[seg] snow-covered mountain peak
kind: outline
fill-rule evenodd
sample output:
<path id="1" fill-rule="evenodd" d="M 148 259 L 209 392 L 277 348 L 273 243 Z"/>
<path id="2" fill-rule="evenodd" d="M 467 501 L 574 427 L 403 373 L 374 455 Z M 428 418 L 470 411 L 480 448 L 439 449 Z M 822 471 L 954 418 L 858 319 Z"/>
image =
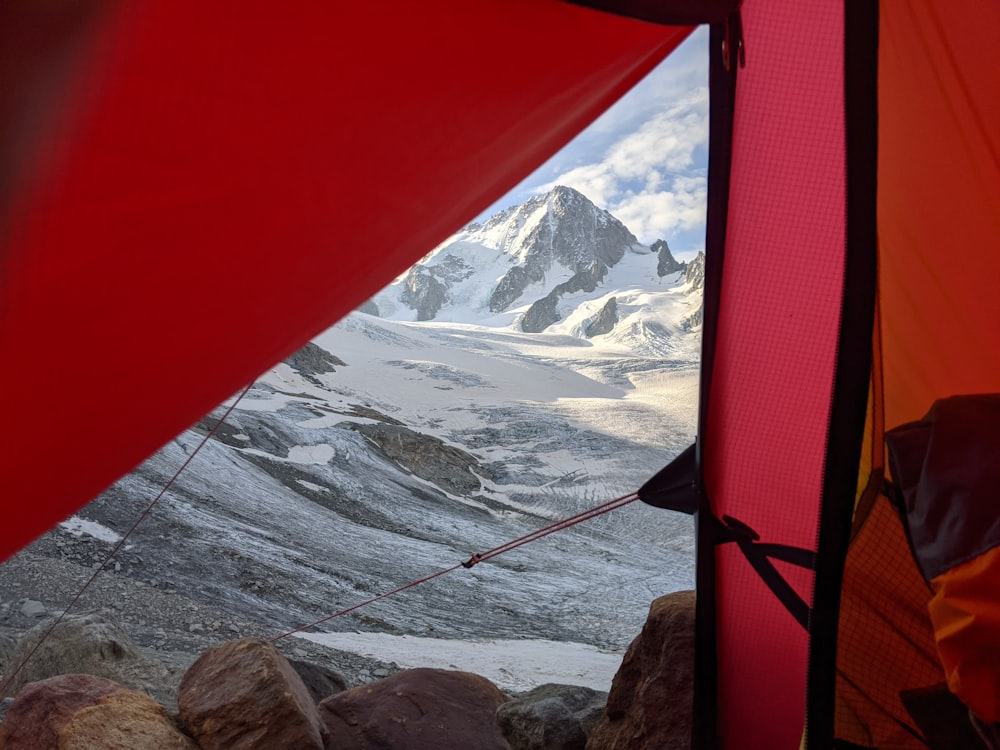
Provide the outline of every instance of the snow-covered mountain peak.
<path id="1" fill-rule="evenodd" d="M 455 322 L 534 333 L 556 332 L 586 339 L 615 333 L 620 319 L 655 308 L 660 316 L 665 308 L 687 307 L 657 303 L 635 306 L 628 302 L 636 293 L 675 296 L 688 290 L 683 281 L 685 265 L 673 257 L 665 240 L 643 246 L 623 223 L 574 189 L 560 186 L 497 213 L 483 224 L 471 224 L 446 241 L 373 299 L 379 315 L 394 320 Z M 659 324 L 664 331 L 671 331 L 689 311 L 681 311 Z"/>

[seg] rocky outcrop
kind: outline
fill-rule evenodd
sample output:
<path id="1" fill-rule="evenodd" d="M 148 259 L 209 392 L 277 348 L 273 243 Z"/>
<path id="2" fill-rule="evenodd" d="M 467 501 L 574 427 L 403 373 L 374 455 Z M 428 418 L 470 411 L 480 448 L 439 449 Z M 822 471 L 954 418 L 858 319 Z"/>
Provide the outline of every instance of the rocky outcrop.
<path id="1" fill-rule="evenodd" d="M 697 293 L 700 300 L 705 278 L 705 254 L 702 250 L 687 266 L 685 272 L 685 283 L 689 285 L 689 293 Z M 702 325 L 704 317 L 704 305 L 701 301 L 696 310 L 681 321 L 681 327 L 685 330 L 694 330 Z"/>
<path id="2" fill-rule="evenodd" d="M 527 287 L 533 281 L 524 267 L 514 266 L 499 281 L 491 294 L 489 302 L 489 308 L 491 312 L 501 312 L 507 309 L 514 301 L 518 299 Z"/>
<path id="3" fill-rule="evenodd" d="M 690 746 L 692 726 L 694 663 L 694 630 L 695 596 L 693 591 L 675 593 L 656 599 L 651 605 L 648 618 L 639 636 L 633 641 L 613 682 L 604 716 L 594 729 L 586 745 L 586 750 L 687 750 Z"/>
<path id="4" fill-rule="evenodd" d="M 619 320 L 617 312 L 617 301 L 616 297 L 611 297 L 588 325 L 585 330 L 585 335 L 589 338 L 600 335 L 604 335 L 611 332 Z"/>
<path id="5" fill-rule="evenodd" d="M 705 264 L 706 260 L 704 251 L 699 251 L 696 257 L 690 263 L 686 264 L 685 273 L 685 283 L 690 284 L 691 291 L 699 290 L 704 287 L 705 269 Z"/>
<path id="6" fill-rule="evenodd" d="M 555 293 L 551 293 L 545 297 L 533 303 L 525 313 L 520 322 L 521 330 L 527 333 L 536 333 L 541 332 L 554 323 L 561 320 L 557 307 L 559 297 Z"/>
<path id="7" fill-rule="evenodd" d="M 347 366 L 345 362 L 314 343 L 310 342 L 286 359 L 285 362 L 296 370 L 309 381 L 321 386 L 318 376 L 334 372 L 336 366 Z"/>
<path id="8" fill-rule="evenodd" d="M 497 709 L 497 721 L 512 750 L 584 750 L 588 736 L 603 714 L 608 694 L 581 686 L 547 684 L 540 686 L 509 701 Z"/>
<path id="9" fill-rule="evenodd" d="M 507 699 L 495 685 L 481 676 L 463 672 L 434 669 L 412 669 L 373 683 L 334 695 L 320 703 L 319 712 L 330 733 L 329 746 L 338 750 L 381 750 L 385 748 L 433 748 L 437 750 L 511 750 L 494 719 L 497 710 Z"/>
<path id="10" fill-rule="evenodd" d="M 653 243 L 650 248 L 653 252 L 657 253 L 658 258 L 657 273 L 660 278 L 684 270 L 686 264 L 676 260 L 673 256 L 666 241 L 661 239 Z"/>
<path id="11" fill-rule="evenodd" d="M 203 750 L 320 750 L 324 747 L 326 731 L 320 720 L 313 700 L 298 674 L 271 643 L 248 638 L 229 642 L 204 652 L 185 674 L 180 686 L 178 701 L 181 719 Z"/>
<path id="12" fill-rule="evenodd" d="M 59 675 L 76 673 L 94 675 L 116 681 L 134 689 L 153 694 L 158 698 L 170 694 L 169 683 L 171 679 L 167 669 L 160 663 L 144 658 L 129 634 L 121 626 L 110 611 L 66 615 L 53 629 L 54 618 L 47 618 L 27 632 L 10 655 L 8 662 L 12 669 L 20 666 L 7 688 L 8 695 L 14 695 L 26 684 Z"/>
<path id="13" fill-rule="evenodd" d="M 432 320 L 447 300 L 447 287 L 427 269 L 414 265 L 407 274 L 405 281 L 405 288 L 401 296 L 401 301 L 416 311 L 418 321 Z"/>
<path id="14" fill-rule="evenodd" d="M 437 259 L 433 266 L 419 263 L 411 267 L 404 280 L 400 301 L 417 312 L 417 321 L 423 321 L 434 319 L 439 310 L 450 301 L 449 292 L 453 285 L 471 276 L 475 272 L 462 257 L 449 253 Z"/>
<path id="15" fill-rule="evenodd" d="M 588 268 L 579 271 L 566 281 L 555 286 L 546 296 L 532 304 L 521 320 L 521 329 L 525 332 L 534 333 L 539 332 L 561 319 L 557 309 L 558 302 L 563 295 L 582 291 L 593 292 L 606 275 L 608 267 L 599 261 Z"/>
<path id="16" fill-rule="evenodd" d="M 352 424 L 348 427 L 359 432 L 379 446 L 387 456 L 405 469 L 455 495 L 468 496 L 480 490 L 481 482 L 472 470 L 482 474 L 488 473 L 473 455 L 449 445 L 438 438 L 414 431 L 400 425 L 380 423 L 376 424 Z"/>
<path id="17" fill-rule="evenodd" d="M 608 268 L 618 263 L 628 249 L 638 245 L 637 239 L 623 224 L 606 211 L 598 208 L 578 191 L 558 185 L 549 194 L 530 199 L 520 206 L 514 215 L 504 214 L 497 218 L 516 226 L 544 208 L 546 215 L 523 239 L 522 247 L 518 250 L 520 261 L 501 278 L 490 297 L 489 308 L 492 312 L 502 312 L 521 296 L 530 284 L 544 281 L 546 273 L 554 266 L 574 272 L 570 280 L 553 288 L 549 295 L 559 296 L 572 291 L 592 291 L 604 276 Z"/>
<path id="18" fill-rule="evenodd" d="M 8 750 L 197 750 L 195 743 L 183 734 L 170 722 L 163 708 L 144 693 L 130 690 L 115 682 L 90 675 L 73 674 L 57 676 L 29 684 L 22 690 L 6 715 L 0 730 L 0 746 Z"/>

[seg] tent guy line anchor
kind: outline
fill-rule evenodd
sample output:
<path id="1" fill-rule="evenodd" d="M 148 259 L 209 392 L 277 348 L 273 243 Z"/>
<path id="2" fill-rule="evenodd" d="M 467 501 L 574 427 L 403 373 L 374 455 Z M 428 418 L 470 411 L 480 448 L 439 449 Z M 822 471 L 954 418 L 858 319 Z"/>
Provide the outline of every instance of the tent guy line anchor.
<path id="1" fill-rule="evenodd" d="M 442 576 L 462 568 L 471 568 L 479 563 L 544 537 L 625 506 L 639 499 L 638 493 L 632 492 L 566 518 L 562 519 L 491 549 L 483 553 L 475 553 L 468 560 L 443 569 L 394 589 L 269 639 L 272 643 L 304 631 L 323 623 Z"/>
<path id="2" fill-rule="evenodd" d="M 92 574 L 35 645 L 11 673 L 0 687 L 0 696 L 4 692 L 65 617 L 122 548 L 128 539 L 148 516 L 199 452 L 212 437 L 250 390 L 257 381 L 252 381 L 243 390 L 201 440 L 163 487 L 157 495 L 147 506 Z"/>

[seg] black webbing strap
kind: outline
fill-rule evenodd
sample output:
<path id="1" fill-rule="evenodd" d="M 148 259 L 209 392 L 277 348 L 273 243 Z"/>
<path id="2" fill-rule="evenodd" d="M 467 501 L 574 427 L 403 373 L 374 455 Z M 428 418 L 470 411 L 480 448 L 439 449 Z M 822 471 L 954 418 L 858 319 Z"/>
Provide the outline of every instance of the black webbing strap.
<path id="1" fill-rule="evenodd" d="M 712 517 L 717 524 L 715 544 L 735 542 L 751 565 L 767 586 L 804 629 L 809 630 L 810 607 L 785 579 L 771 561 L 778 560 L 811 570 L 815 570 L 816 556 L 813 551 L 782 544 L 760 542 L 760 535 L 745 523 L 724 514 L 722 520 Z"/>

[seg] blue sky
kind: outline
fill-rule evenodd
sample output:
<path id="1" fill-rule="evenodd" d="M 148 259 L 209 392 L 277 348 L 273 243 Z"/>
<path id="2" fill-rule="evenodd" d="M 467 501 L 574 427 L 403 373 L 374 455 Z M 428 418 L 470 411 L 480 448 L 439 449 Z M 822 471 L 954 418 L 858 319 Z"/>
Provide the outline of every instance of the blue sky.
<path id="1" fill-rule="evenodd" d="M 593 124 L 489 210 L 484 216 L 562 184 L 576 189 L 623 221 L 644 244 L 665 238 L 676 255 L 685 259 L 704 247 L 708 127 L 707 28 L 700 28 L 657 68 Z"/>

